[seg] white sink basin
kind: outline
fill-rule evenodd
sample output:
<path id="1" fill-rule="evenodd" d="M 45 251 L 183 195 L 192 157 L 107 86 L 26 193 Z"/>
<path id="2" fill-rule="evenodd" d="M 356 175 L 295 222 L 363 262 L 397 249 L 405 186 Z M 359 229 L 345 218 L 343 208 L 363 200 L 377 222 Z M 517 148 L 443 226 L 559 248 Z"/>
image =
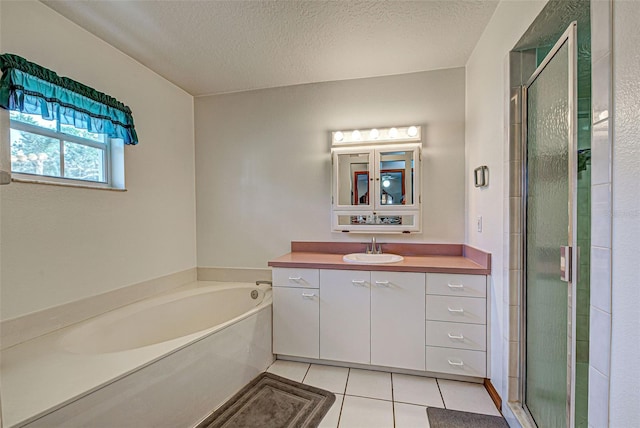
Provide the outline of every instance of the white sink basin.
<path id="1" fill-rule="evenodd" d="M 371 264 L 378 264 L 395 263 L 404 260 L 404 257 L 399 255 L 386 253 L 382 254 L 353 253 L 352 253 L 343 256 L 343 261 L 350 263 Z"/>

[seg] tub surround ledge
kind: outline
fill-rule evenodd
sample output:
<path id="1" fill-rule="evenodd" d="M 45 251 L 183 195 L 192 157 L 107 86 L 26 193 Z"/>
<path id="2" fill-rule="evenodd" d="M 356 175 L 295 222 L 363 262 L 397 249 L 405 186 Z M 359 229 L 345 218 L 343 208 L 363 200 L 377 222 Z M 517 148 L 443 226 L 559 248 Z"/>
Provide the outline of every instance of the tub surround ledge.
<path id="1" fill-rule="evenodd" d="M 297 268 L 308 268 L 354 270 L 441 273 L 491 275 L 491 255 L 479 249 L 463 244 L 393 243 L 380 243 L 383 253 L 401 254 L 405 259 L 399 262 L 386 264 L 357 264 L 344 262 L 342 258 L 344 254 L 355 253 L 365 253 L 368 243 L 336 242 L 307 242 L 291 241 L 291 252 L 270 261 L 268 265 L 272 267 Z"/>

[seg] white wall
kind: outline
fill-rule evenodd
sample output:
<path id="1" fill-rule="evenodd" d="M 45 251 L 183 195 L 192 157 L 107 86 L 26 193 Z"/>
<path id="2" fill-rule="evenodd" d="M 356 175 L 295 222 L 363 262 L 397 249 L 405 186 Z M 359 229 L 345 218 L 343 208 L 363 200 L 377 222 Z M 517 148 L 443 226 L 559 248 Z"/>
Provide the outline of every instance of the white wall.
<path id="1" fill-rule="evenodd" d="M 640 208 L 638 172 L 640 168 L 640 85 L 637 72 L 640 68 L 640 33 L 637 28 L 640 17 L 640 3 L 627 1 L 613 1 L 613 92 L 614 118 L 613 124 L 612 213 L 612 281 L 611 310 L 612 318 L 610 384 L 610 427 L 637 426 L 640 418 L 639 402 L 640 366 L 640 310 L 640 267 L 638 263 L 638 243 L 640 239 Z"/>
<path id="2" fill-rule="evenodd" d="M 194 142 L 193 133 L 193 98 L 186 93 L 104 42 L 59 15 L 41 3 L 33 1 L 9 2 L 1 1 L 1 51 L 17 54 L 113 96 L 132 108 L 140 145 L 125 147 L 126 192 L 118 192 L 16 183 L 2 189 L 1 269 L 2 275 L 2 317 L 6 319 L 190 268 L 196 267 L 195 242 Z"/>
<path id="3" fill-rule="evenodd" d="M 466 200 L 466 243 L 492 253 L 491 299 L 492 303 L 491 324 L 491 380 L 506 403 L 507 393 L 506 388 L 508 361 L 508 317 L 503 316 L 508 311 L 509 300 L 504 298 L 503 270 L 507 256 L 503 240 L 508 230 L 505 226 L 504 200 L 509 188 L 504 183 L 506 174 L 505 161 L 509 159 L 507 150 L 508 102 L 508 86 L 509 76 L 505 74 L 508 54 L 545 5 L 547 1 L 501 1 L 466 65 L 466 152 L 465 183 L 467 191 Z M 480 189 L 473 186 L 473 169 L 481 165 L 488 165 L 490 173 L 490 183 L 488 188 Z M 482 216 L 483 224 L 482 233 L 478 232 L 476 226 L 476 216 Z"/>
<path id="4" fill-rule="evenodd" d="M 268 260 L 290 251 L 290 240 L 367 240 L 368 236 L 331 233 L 331 193 L 330 130 L 415 124 L 423 126 L 423 233 L 419 235 L 390 235 L 379 238 L 382 242 L 405 240 L 462 243 L 464 235 L 464 68 L 385 77 L 295 86 L 196 98 L 195 103 L 198 258 L 198 267 L 265 267 Z"/>

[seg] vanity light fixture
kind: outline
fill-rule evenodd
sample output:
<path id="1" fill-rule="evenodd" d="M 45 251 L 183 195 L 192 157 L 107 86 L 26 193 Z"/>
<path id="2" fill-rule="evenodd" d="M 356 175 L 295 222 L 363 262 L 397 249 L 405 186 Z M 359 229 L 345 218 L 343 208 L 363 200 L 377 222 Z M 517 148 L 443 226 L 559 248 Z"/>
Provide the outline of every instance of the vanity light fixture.
<path id="1" fill-rule="evenodd" d="M 350 130 L 336 131 L 332 132 L 332 142 L 333 146 L 366 144 L 370 143 L 409 142 L 417 142 L 421 141 L 421 126 L 399 126 L 401 127 L 379 128 L 373 128 L 369 130 Z"/>

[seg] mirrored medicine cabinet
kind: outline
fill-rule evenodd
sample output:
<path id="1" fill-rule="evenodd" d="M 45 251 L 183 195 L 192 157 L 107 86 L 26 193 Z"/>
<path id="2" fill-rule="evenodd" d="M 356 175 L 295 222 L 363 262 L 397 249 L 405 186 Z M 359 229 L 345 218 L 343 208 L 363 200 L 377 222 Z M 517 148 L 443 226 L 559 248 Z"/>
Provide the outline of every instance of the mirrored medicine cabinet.
<path id="1" fill-rule="evenodd" d="M 332 225 L 334 231 L 372 233 L 408 233 L 420 231 L 421 205 L 420 186 L 421 144 L 419 127 L 405 127 L 386 130 L 371 130 L 368 134 L 377 131 L 378 138 L 374 141 L 366 140 L 362 131 L 353 131 L 349 134 L 344 131 L 333 132 L 332 157 L 333 174 Z M 389 134 L 396 135 L 390 139 Z M 354 132 L 357 138 L 353 141 Z"/>

